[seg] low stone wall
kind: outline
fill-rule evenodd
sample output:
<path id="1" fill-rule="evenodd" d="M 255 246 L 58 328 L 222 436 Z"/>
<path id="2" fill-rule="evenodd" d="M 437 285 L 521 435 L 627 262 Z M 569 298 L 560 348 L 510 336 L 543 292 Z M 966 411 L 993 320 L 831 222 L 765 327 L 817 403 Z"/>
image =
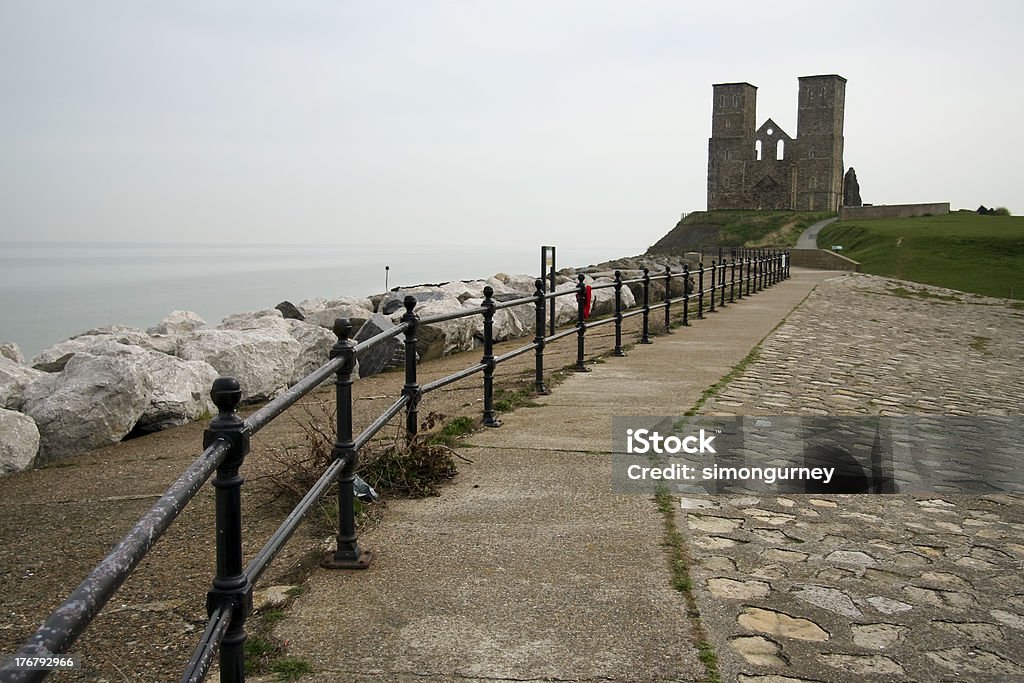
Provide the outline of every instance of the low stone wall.
<path id="1" fill-rule="evenodd" d="M 824 270 L 830 270 L 860 272 L 862 265 L 858 262 L 830 251 L 822 249 L 793 249 L 789 251 L 791 258 L 791 265 L 796 266 Z"/>
<path id="2" fill-rule="evenodd" d="M 885 205 L 850 207 L 841 207 L 839 216 L 839 220 L 897 218 L 904 218 L 931 215 L 947 215 L 950 211 L 950 203 L 909 204 L 899 205 Z"/>

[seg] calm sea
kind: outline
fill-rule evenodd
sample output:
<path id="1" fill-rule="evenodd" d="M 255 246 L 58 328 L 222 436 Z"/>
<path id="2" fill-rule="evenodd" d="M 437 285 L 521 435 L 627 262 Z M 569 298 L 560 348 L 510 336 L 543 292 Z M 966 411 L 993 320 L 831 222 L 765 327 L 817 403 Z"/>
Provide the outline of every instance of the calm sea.
<path id="1" fill-rule="evenodd" d="M 484 247 L 289 245 L 52 243 L 0 243 L 0 341 L 16 341 L 27 358 L 72 335 L 105 324 L 123 324 L 147 329 L 173 310 L 192 310 L 214 324 L 228 314 L 271 307 L 284 300 L 295 302 L 311 297 L 362 296 L 384 291 L 386 266 L 388 287 L 488 277 L 498 272 L 535 274 L 539 269 L 539 248 L 489 248 Z M 569 247 L 558 250 L 558 266 L 582 266 L 643 251 L 643 247 Z"/>

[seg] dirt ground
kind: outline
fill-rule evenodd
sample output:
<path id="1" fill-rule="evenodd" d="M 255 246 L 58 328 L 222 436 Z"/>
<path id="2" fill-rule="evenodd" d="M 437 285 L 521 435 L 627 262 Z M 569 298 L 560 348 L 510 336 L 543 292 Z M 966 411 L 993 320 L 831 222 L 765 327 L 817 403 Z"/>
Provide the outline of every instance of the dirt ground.
<path id="1" fill-rule="evenodd" d="M 127 441 L 43 468 L 0 478 L 0 649 L 11 655 L 64 599 L 201 452 L 204 423 L 196 423 Z M 80 672 L 55 672 L 48 681 L 163 681 L 178 678 L 205 626 L 205 597 L 214 573 L 214 494 L 208 482 L 70 650 L 84 662 Z M 333 403 L 333 387 L 328 385 L 303 400 L 253 438 L 251 451 L 242 469 L 245 558 L 250 559 L 290 511 L 265 475 L 274 469 L 273 455 L 304 441 L 299 421 L 306 417 L 305 406 L 315 407 L 322 399 Z M 318 520 L 304 522 L 255 588 L 300 582 L 319 559 L 330 532 L 321 513 Z M 399 396 L 404 375 L 400 370 L 356 381 L 353 388 L 355 432 L 366 426 Z M 477 375 L 424 396 L 419 417 L 433 411 L 448 417 L 469 415 L 479 422 L 482 408 L 482 378 Z M 534 353 L 530 351 L 498 367 L 495 387 L 509 391 L 532 390 Z M 574 365 L 577 339 L 572 335 L 548 346 L 544 361 L 549 384 L 557 382 L 557 372 Z M 419 380 L 423 384 L 479 361 L 480 349 L 420 365 Z M 612 352 L 615 328 L 610 324 L 587 332 L 588 360 Z M 633 344 L 639 337 L 640 315 L 624 321 L 623 344 Z M 495 346 L 498 354 L 520 347 L 531 340 L 522 338 Z M 375 523 L 387 524 L 386 505 L 378 506 Z M 652 334 L 664 314 L 659 310 L 651 315 Z M 396 430 L 405 422 L 402 414 L 384 430 Z"/>

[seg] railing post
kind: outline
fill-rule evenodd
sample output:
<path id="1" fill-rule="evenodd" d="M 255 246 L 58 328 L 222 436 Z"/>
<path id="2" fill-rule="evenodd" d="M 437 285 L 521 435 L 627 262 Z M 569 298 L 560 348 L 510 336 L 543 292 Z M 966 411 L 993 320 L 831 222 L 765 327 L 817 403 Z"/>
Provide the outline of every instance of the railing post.
<path id="1" fill-rule="evenodd" d="M 493 394 L 493 380 L 495 365 L 493 350 L 493 319 L 495 312 L 495 303 L 492 297 L 494 292 L 492 287 L 488 285 L 483 288 L 484 297 L 483 306 L 485 310 L 483 316 L 484 348 L 482 362 L 485 366 L 483 373 L 484 403 L 483 414 L 483 425 L 489 427 L 498 427 L 502 424 L 494 407 Z"/>
<path id="2" fill-rule="evenodd" d="M 749 253 L 746 259 L 747 268 L 746 283 L 746 292 L 747 296 L 751 296 L 751 283 L 753 274 L 752 265 L 752 261 Z"/>
<path id="3" fill-rule="evenodd" d="M 578 280 L 576 297 L 577 299 L 577 360 L 574 370 L 577 372 L 588 372 L 591 370 L 584 365 L 586 323 L 584 313 L 586 294 L 586 287 L 584 283 L 585 275 L 581 273 L 577 276 Z"/>
<path id="4" fill-rule="evenodd" d="M 640 342 L 642 344 L 651 344 L 652 342 L 649 337 L 649 314 L 650 310 L 649 303 L 650 281 L 649 268 L 643 267 L 643 303 L 642 326 L 642 336 Z"/>
<path id="5" fill-rule="evenodd" d="M 731 259 L 730 268 L 730 286 L 729 303 L 735 303 L 736 267 L 736 259 L 734 254 Z"/>
<path id="6" fill-rule="evenodd" d="M 204 449 L 221 440 L 226 440 L 231 446 L 212 483 L 216 491 L 216 575 L 207 596 L 207 611 L 210 616 L 225 600 L 234 604 L 231 621 L 219 646 L 220 680 L 226 683 L 243 683 L 245 679 L 244 644 L 247 638 L 244 623 L 252 611 L 252 586 L 243 571 L 241 504 L 241 486 L 244 480 L 239 474 L 239 470 L 249 450 L 249 435 L 242 420 L 236 412 L 241 399 L 241 387 L 234 377 L 219 377 L 214 381 L 210 394 L 219 414 L 212 420 L 204 434 Z"/>
<path id="7" fill-rule="evenodd" d="M 761 290 L 765 289 L 767 285 L 767 259 L 766 254 L 764 248 L 761 251 L 760 285 Z"/>
<path id="8" fill-rule="evenodd" d="M 665 276 L 666 280 L 665 284 L 664 305 L 665 303 L 664 314 L 665 331 L 667 335 L 672 333 L 670 322 L 671 290 L 671 281 L 672 275 L 670 266 L 666 266 L 665 271 Z"/>
<path id="9" fill-rule="evenodd" d="M 536 279 L 535 284 L 536 310 L 536 328 L 534 341 L 535 345 L 535 390 L 538 395 L 545 395 L 549 393 L 544 383 L 544 358 L 545 336 L 545 296 L 543 279 Z"/>
<path id="10" fill-rule="evenodd" d="M 710 312 L 716 312 L 716 281 L 717 265 L 715 260 L 713 259 L 711 264 L 710 303 L 708 310 Z"/>
<path id="11" fill-rule="evenodd" d="M 720 308 L 723 308 L 727 306 L 725 301 L 726 295 L 726 262 L 723 258 L 720 262 L 721 271 L 719 280 L 721 289 Z"/>
<path id="12" fill-rule="evenodd" d="M 744 261 L 743 252 L 741 249 L 738 261 L 739 268 L 738 283 L 738 299 L 742 300 L 744 296 Z"/>
<path id="13" fill-rule="evenodd" d="M 791 262 L 791 254 L 788 250 L 785 254 L 785 275 L 788 280 L 791 276 L 790 270 Z"/>
<path id="14" fill-rule="evenodd" d="M 689 326 L 688 313 L 691 290 L 689 269 L 688 264 L 684 263 L 683 268 L 683 287 L 684 291 L 683 302 L 684 304 L 682 322 L 682 326 Z"/>
<path id="15" fill-rule="evenodd" d="M 355 342 L 351 339 L 352 325 L 348 319 L 342 318 L 335 321 L 333 330 L 339 341 L 331 348 L 330 357 L 343 359 L 336 372 L 336 437 L 332 452 L 334 461 L 345 459 L 339 476 L 337 495 L 339 520 L 336 551 L 327 553 L 322 559 L 320 565 L 329 569 L 366 569 L 372 561 L 372 553 L 359 547 L 356 531 L 354 485 L 358 456 L 353 439 L 352 398 L 352 374 L 355 368 Z"/>
<path id="16" fill-rule="evenodd" d="M 406 311 L 401 320 L 408 325 L 405 331 L 405 382 L 402 393 L 409 398 L 406 407 L 406 436 L 410 439 L 418 433 L 418 404 L 420 397 L 417 379 L 416 333 L 418 324 L 418 317 L 413 310 L 417 302 L 413 295 L 406 295 L 403 301 Z"/>
<path id="17" fill-rule="evenodd" d="M 615 347 L 611 355 L 618 357 L 623 357 L 626 355 L 622 348 L 622 298 L 621 294 L 622 286 L 622 279 L 620 270 L 615 270 L 615 284 L 614 288 L 615 294 Z"/>
<path id="18" fill-rule="evenodd" d="M 703 312 L 704 308 L 703 304 L 704 300 L 704 265 L 702 260 L 698 265 L 699 266 L 698 279 L 698 308 L 697 315 L 698 319 L 704 319 L 704 314 Z"/>

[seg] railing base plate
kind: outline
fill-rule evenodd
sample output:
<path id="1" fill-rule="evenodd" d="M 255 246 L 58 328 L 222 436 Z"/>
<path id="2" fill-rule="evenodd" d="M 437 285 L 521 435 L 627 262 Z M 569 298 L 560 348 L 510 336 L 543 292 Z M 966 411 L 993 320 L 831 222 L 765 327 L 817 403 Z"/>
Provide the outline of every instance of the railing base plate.
<path id="1" fill-rule="evenodd" d="M 372 550 L 361 550 L 358 558 L 354 559 L 341 560 L 335 559 L 335 553 L 329 552 L 321 559 L 320 566 L 327 569 L 338 569 L 355 570 L 366 569 L 371 565 L 373 558 Z"/>

